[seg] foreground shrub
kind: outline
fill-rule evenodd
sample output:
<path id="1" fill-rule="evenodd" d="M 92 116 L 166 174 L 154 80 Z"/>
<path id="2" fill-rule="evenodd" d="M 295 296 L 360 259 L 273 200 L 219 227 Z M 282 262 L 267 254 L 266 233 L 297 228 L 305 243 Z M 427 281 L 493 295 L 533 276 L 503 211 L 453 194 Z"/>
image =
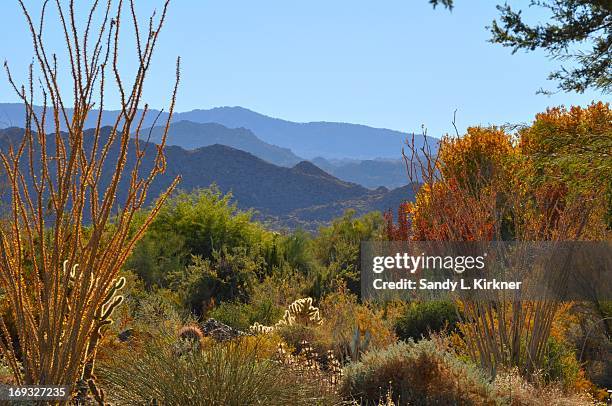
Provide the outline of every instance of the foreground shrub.
<path id="1" fill-rule="evenodd" d="M 380 399 L 391 396 L 394 402 L 399 405 L 464 404 L 480 405 L 485 404 L 495 404 L 490 386 L 480 372 L 476 368 L 457 359 L 441 341 L 423 340 L 416 344 L 412 341 L 398 343 L 380 351 L 370 351 L 364 355 L 361 362 L 350 364 L 343 370 L 344 375 L 340 385 L 340 393 L 345 397 L 359 402 L 363 405 L 377 404 Z"/>
<path id="2" fill-rule="evenodd" d="M 459 320 L 457 310 L 454 304 L 450 302 L 437 301 L 433 302 L 413 303 L 407 307 L 404 314 L 397 320 L 395 328 L 398 338 L 404 340 L 412 339 L 416 341 L 429 336 L 430 333 L 436 333 L 445 329 L 454 330 Z"/>
<path id="3" fill-rule="evenodd" d="M 297 300 L 290 307 L 284 318 L 273 326 L 263 326 L 257 322 L 250 331 L 257 333 L 276 331 L 290 347 L 300 352 L 305 342 L 319 354 L 327 354 L 331 352 L 334 356 L 343 362 L 349 359 L 357 360 L 362 353 L 374 348 L 383 348 L 396 341 L 395 336 L 384 317 L 384 311 L 373 307 L 368 304 L 358 304 L 356 296 L 345 289 L 325 296 L 320 304 L 320 313 L 318 307 L 313 306 L 311 298 Z M 291 309 L 297 304 L 308 305 L 303 307 L 297 313 Z"/>
<path id="4" fill-rule="evenodd" d="M 247 342 L 237 341 L 221 344 L 215 344 L 204 351 L 185 352 L 178 356 L 175 350 L 176 341 L 169 339 L 157 339 L 149 343 L 141 352 L 125 351 L 117 355 L 115 359 L 101 366 L 100 375 L 111 401 L 116 404 L 211 405 L 240 405 L 261 404 L 272 405 L 301 404 L 327 404 L 330 399 L 319 392 L 317 384 L 294 374 L 283 365 L 267 358 L 270 349 L 266 347 L 263 355 L 252 340 Z"/>
<path id="5" fill-rule="evenodd" d="M 325 339 L 321 334 L 319 326 L 307 326 L 296 324 L 295 325 L 285 326 L 281 326 L 277 329 L 275 331 L 291 349 L 295 350 L 296 353 L 300 353 L 305 345 L 310 346 L 319 354 L 325 354 L 329 349 L 333 347 L 333 342 Z"/>

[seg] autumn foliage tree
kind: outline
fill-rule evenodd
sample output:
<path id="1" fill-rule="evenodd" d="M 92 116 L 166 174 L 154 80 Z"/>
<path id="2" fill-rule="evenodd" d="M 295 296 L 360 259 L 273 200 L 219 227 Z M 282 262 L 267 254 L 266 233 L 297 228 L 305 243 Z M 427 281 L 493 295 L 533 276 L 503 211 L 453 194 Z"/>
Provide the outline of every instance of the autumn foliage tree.
<path id="1" fill-rule="evenodd" d="M 407 163 L 413 173 L 420 171 L 423 182 L 417 194 L 415 203 L 400 208 L 406 215 L 407 225 L 387 223 L 387 234 L 391 239 L 425 241 L 552 241 L 607 240 L 609 236 L 608 216 L 610 209 L 609 197 L 601 191 L 609 190 L 610 157 L 612 133 L 609 104 L 595 103 L 585 108 L 555 108 L 538 115 L 532 124 L 511 135 L 505 128 L 469 128 L 463 137 L 446 137 L 440 140 L 438 154 L 428 154 L 426 150 L 417 151 L 413 145 L 408 145 Z M 464 320 L 464 333 L 471 355 L 493 374 L 500 366 L 517 366 L 528 373 L 540 368 L 552 323 L 558 311 L 557 302 L 506 302 L 498 303 L 466 301 L 460 304 Z M 420 155 L 426 158 L 409 159 Z"/>
<path id="2" fill-rule="evenodd" d="M 535 173 L 532 179 L 535 187 L 550 187 L 555 184 L 559 190 L 563 190 L 564 200 L 579 199 L 590 191 L 596 191 L 594 197 L 599 216 L 587 231 L 592 232 L 594 239 L 605 237 L 612 228 L 612 165 L 612 111 L 609 105 L 599 101 L 585 108 L 573 107 L 567 109 L 563 107 L 552 108 L 543 113 L 538 114 L 533 125 L 520 129 L 518 149 L 534 169 Z"/>
<path id="3" fill-rule="evenodd" d="M 391 209 L 387 210 L 384 214 L 385 226 L 385 232 L 387 240 L 392 241 L 399 241 L 408 240 L 410 235 L 409 231 L 410 231 L 409 217 L 412 210 L 412 204 L 409 202 L 402 202 L 397 209 L 397 224 L 394 220 L 394 215 Z"/>

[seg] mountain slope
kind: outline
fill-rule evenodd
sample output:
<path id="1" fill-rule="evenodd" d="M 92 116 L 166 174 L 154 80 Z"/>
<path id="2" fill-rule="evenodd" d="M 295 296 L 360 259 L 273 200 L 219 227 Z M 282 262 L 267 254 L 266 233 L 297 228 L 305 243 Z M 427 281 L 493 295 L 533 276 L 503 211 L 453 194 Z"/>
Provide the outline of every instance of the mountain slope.
<path id="1" fill-rule="evenodd" d="M 320 177 L 327 179 L 333 179 L 337 180 L 339 179 L 321 169 L 313 163 L 309 161 L 302 161 L 293 167 L 294 171 L 309 175 Z M 356 183 L 358 182 L 353 182 Z"/>
<path id="2" fill-rule="evenodd" d="M 356 160 L 352 159 L 330 160 L 320 157 L 315 158 L 311 162 L 316 165 L 308 165 L 308 161 L 304 161 L 286 148 L 282 148 L 262 141 L 252 132 L 244 128 L 230 129 L 220 124 L 214 123 L 199 123 L 183 120 L 170 124 L 166 145 L 178 146 L 190 150 L 217 144 L 224 145 L 250 153 L 261 159 L 276 165 L 289 167 L 299 163 L 304 171 L 312 171 L 314 167 L 320 173 L 338 178 L 348 182 L 356 183 L 371 189 L 383 186 L 391 188 L 403 186 L 408 182 L 405 163 L 401 160 Z M 151 131 L 151 142 L 160 143 L 164 127 L 158 126 L 142 132 L 146 135 Z"/>
<path id="3" fill-rule="evenodd" d="M 216 184 L 223 193 L 231 192 L 241 208 L 258 210 L 260 219 L 272 219 L 274 224 L 282 226 L 301 226 L 308 229 L 314 229 L 316 225 L 328 222 L 348 208 L 354 208 L 359 213 L 396 207 L 403 200 L 412 198 L 411 194 L 397 193 L 383 188 L 373 191 L 356 184 L 342 181 L 328 174 L 309 162 L 303 162 L 291 168 L 277 166 L 262 160 L 249 153 L 226 146 L 216 144 L 211 146 L 188 150 L 175 146 L 166 147 L 167 168 L 165 173 L 157 177 L 151 186 L 148 196 L 150 202 L 164 191 L 176 176 L 182 176 L 179 188 L 187 191 Z M 0 150 L 6 151 L 9 145 L 16 145 L 24 134 L 22 129 L 10 128 L 0 131 Z M 102 172 L 104 174 L 100 187 L 104 188 L 110 181 L 109 177 L 116 162 L 119 146 L 114 142 Z M 117 192 L 119 203 L 125 200 L 128 179 L 123 179 Z M 134 165 L 134 146 L 130 146 L 130 156 L 126 163 L 125 170 L 130 172 Z M 152 154 L 146 154 L 142 166 L 145 171 L 153 165 Z M 92 129 L 85 132 L 85 149 L 91 149 Z M 51 139 L 47 148 L 51 155 L 55 148 Z M 102 136 L 108 136 L 110 128 L 102 129 Z M 8 202 L 9 196 L 5 194 L 1 199 Z M 155 150 L 151 145 L 147 150 Z"/>
<path id="4" fill-rule="evenodd" d="M 167 145 L 179 146 L 189 150 L 216 144 L 224 145 L 250 153 L 259 158 L 271 163 L 281 166 L 292 166 L 302 160 L 288 149 L 269 144 L 261 140 L 248 129 L 242 128 L 230 129 L 220 124 L 214 123 L 199 123 L 183 120 L 170 124 L 167 140 Z M 164 127 L 158 126 L 151 129 L 151 142 L 159 143 L 163 134 Z M 142 134 L 148 134 L 150 130 L 145 130 Z"/>
<path id="5" fill-rule="evenodd" d="M 189 190 L 198 187 L 206 187 L 215 182 L 223 192 L 232 192 L 241 207 L 254 208 L 265 214 L 278 215 L 287 214 L 296 209 L 316 205 L 327 204 L 333 201 L 351 199 L 368 194 L 368 190 L 359 185 L 343 182 L 335 178 L 327 178 L 302 172 L 298 169 L 279 167 L 264 161 L 246 152 L 220 145 L 214 145 L 189 151 L 176 147 L 168 147 L 166 154 L 168 162 L 172 162 L 172 171 L 182 175 L 181 188 Z"/>
<path id="6" fill-rule="evenodd" d="M 382 186 L 393 188 L 404 186 L 409 182 L 407 170 L 405 162 L 401 159 L 393 160 L 389 159 L 385 160 L 381 159 L 373 160 L 328 160 L 321 157 L 316 157 L 312 162 L 332 175 L 344 180 L 357 183 L 372 189 Z"/>

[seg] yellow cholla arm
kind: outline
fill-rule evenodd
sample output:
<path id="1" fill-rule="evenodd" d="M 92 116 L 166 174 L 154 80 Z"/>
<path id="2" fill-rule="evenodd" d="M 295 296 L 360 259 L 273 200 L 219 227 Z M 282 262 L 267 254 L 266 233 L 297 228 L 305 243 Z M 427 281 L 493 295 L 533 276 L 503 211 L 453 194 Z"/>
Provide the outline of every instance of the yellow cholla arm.
<path id="1" fill-rule="evenodd" d="M 250 328 L 250 332 L 257 334 L 265 334 L 273 332 L 276 329 L 283 326 L 289 326 L 297 324 L 306 325 L 321 325 L 323 321 L 321 317 L 319 308 L 313 306 L 313 300 L 310 296 L 306 298 L 298 299 L 291 303 L 281 319 L 274 326 L 266 326 L 256 322 Z"/>

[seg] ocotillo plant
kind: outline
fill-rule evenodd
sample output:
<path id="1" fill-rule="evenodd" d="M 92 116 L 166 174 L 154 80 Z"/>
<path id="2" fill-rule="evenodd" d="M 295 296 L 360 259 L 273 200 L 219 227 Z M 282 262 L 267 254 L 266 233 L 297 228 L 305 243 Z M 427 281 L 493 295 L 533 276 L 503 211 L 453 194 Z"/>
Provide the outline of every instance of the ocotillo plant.
<path id="1" fill-rule="evenodd" d="M 25 4 L 19 0 L 33 41 L 34 59 L 29 71 L 29 84 L 19 87 L 5 62 L 8 80 L 25 106 L 26 123 L 23 137 L 15 140 L 13 146 L 0 152 L 0 158 L 10 191 L 9 226 L 0 230 L 0 286 L 5 295 L 13 324 L 9 330 L 6 320 L 0 320 L 0 347 L 17 383 L 68 385 L 91 378 L 101 327 L 121 300 L 113 295 L 123 282 L 117 277 L 120 269 L 178 180 L 174 180 L 137 225 L 133 220 L 146 203 L 147 193 L 155 177 L 165 170 L 164 146 L 169 123 L 173 111 L 179 75 L 179 62 L 164 134 L 157 148 L 151 147 L 151 159 L 144 164 L 145 150 L 141 132 L 148 106 L 141 101 L 146 77 L 151 65 L 153 52 L 166 16 L 169 0 L 158 17 L 152 15 L 145 30 L 139 26 L 133 0 L 129 2 L 127 11 L 123 1 L 93 1 L 83 24 L 77 24 L 74 0 L 63 6 L 59 0 L 55 2 L 58 20 L 53 27 L 63 30 L 67 60 L 63 60 L 47 48 L 44 34 L 50 1 L 44 2 L 39 22 L 35 22 Z M 119 47 L 124 41 L 120 34 L 125 14 L 136 38 L 133 54 L 137 67 L 133 80 L 126 82 L 119 61 Z M 110 86 L 117 89 L 120 109 L 111 127 L 103 128 L 101 124 L 106 92 Z M 64 68 L 73 82 L 70 90 L 60 86 Z M 94 118 L 96 124 L 92 131 L 85 131 L 87 117 Z M 41 110 L 34 110 L 35 100 L 43 105 Z M 35 87 L 42 89 L 35 99 Z M 118 194 L 120 182 L 125 193 Z"/>

